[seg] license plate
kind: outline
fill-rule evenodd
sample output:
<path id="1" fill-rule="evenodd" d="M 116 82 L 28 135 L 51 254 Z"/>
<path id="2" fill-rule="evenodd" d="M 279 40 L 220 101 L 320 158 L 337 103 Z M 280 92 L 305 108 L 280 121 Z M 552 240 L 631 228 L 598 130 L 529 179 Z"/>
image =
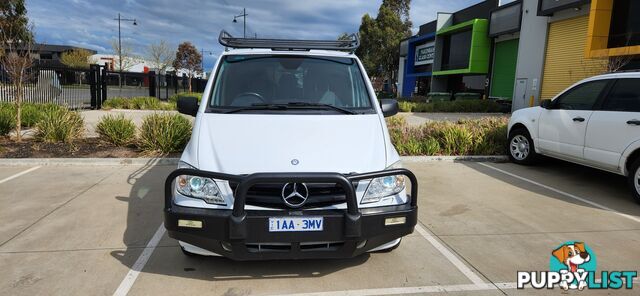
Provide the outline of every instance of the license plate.
<path id="1" fill-rule="evenodd" d="M 269 232 L 295 232 L 318 231 L 323 231 L 323 217 L 275 217 L 273 218 L 269 218 Z"/>

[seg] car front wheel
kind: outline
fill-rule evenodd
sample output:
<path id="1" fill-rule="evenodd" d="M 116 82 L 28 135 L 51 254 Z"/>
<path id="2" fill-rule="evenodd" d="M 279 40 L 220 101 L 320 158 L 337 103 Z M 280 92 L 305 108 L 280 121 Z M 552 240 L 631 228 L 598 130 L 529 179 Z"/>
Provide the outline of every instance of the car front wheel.
<path id="1" fill-rule="evenodd" d="M 640 159 L 637 159 L 637 160 L 633 162 L 629 170 L 628 177 L 628 183 L 632 194 L 636 202 L 640 203 Z"/>
<path id="2" fill-rule="evenodd" d="M 509 152 L 509 157 L 512 162 L 519 164 L 531 164 L 535 162 L 537 155 L 534 148 L 534 144 L 527 130 L 523 128 L 515 128 L 510 134 L 508 141 Z"/>

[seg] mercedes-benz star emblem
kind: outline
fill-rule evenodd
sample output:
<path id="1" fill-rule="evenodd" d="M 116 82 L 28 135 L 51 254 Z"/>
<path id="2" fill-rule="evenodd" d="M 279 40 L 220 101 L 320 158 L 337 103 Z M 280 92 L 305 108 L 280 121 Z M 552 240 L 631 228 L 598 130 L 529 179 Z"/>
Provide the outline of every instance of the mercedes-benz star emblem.
<path id="1" fill-rule="evenodd" d="M 299 160 L 297 159 L 292 159 L 291 162 L 292 165 L 298 165 L 299 164 Z"/>
<path id="2" fill-rule="evenodd" d="M 292 208 L 298 208 L 304 205 L 306 202 L 309 194 L 308 189 L 305 183 L 286 183 L 283 187 L 282 192 L 282 196 L 284 203 L 288 206 Z"/>

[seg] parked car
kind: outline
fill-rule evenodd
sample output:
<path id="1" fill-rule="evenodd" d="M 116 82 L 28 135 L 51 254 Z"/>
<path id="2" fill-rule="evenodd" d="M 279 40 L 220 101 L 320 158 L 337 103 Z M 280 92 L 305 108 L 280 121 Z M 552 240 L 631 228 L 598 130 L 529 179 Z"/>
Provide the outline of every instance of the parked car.
<path id="1" fill-rule="evenodd" d="M 177 239 L 185 254 L 218 255 L 240 260 L 318 258 L 346 258 L 373 251 L 392 250 L 398 246 L 402 237 L 413 232 L 417 220 L 417 184 L 415 176 L 408 170 L 401 168 L 400 159 L 390 140 L 384 118 L 398 113 L 397 101 L 389 99 L 378 101 L 360 60 L 352 53 L 360 42 L 355 34 L 351 40 L 333 41 L 307 41 L 235 38 L 223 31 L 218 39 L 227 49 L 220 56 L 199 104 L 197 98 L 180 98 L 177 103 L 179 112 L 195 116 L 193 134 L 181 157 L 179 168 L 170 174 L 165 183 L 165 226 L 170 237 Z"/>
<path id="2" fill-rule="evenodd" d="M 629 188 L 636 201 L 640 202 L 640 73 L 635 72 L 600 75 L 583 80 L 570 87 L 551 100 L 542 101 L 541 106 L 523 109 L 514 112 L 509 123 L 509 156 L 513 162 L 520 164 L 532 164 L 540 154 L 627 176 Z"/>

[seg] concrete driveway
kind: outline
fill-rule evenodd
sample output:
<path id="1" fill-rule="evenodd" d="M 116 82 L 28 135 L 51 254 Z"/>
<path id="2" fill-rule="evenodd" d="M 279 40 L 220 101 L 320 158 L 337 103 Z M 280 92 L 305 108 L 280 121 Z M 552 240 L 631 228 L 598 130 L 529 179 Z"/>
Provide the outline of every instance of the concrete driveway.
<path id="1" fill-rule="evenodd" d="M 634 203 L 627 192 L 625 178 L 559 161 L 550 161 L 536 167 L 523 167 L 508 163 L 447 162 L 405 163 L 418 175 L 420 184 L 419 224 L 413 234 L 405 238 L 399 248 L 390 253 L 369 254 L 348 260 L 277 261 L 273 262 L 237 262 L 215 257 L 188 257 L 182 254 L 176 242 L 166 236 L 162 223 L 162 182 L 174 166 L 144 165 L 103 166 L 0 166 L 0 264 L 3 275 L 0 279 L 0 295 L 34 295 L 45 294 L 68 295 L 125 295 L 284 295 L 394 295 L 444 293 L 479 295 L 562 294 L 562 290 L 515 290 L 516 271 L 549 270 L 549 260 L 552 249 L 568 240 L 585 241 L 597 254 L 598 270 L 640 270 L 640 205 Z M 625 295 L 637 295 L 638 284 L 634 290 L 582 291 L 580 295 L 598 295 L 604 292 Z"/>

